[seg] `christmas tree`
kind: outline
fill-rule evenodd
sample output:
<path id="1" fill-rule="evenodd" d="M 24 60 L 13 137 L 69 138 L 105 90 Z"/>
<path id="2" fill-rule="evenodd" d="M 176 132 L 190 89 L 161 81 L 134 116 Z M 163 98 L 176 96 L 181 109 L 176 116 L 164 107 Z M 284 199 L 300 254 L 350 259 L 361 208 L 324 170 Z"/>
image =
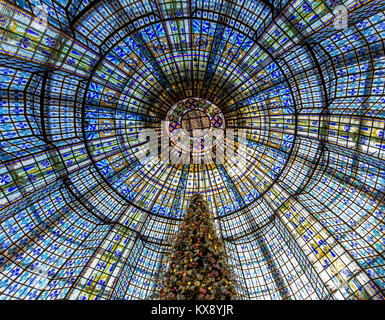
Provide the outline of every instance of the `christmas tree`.
<path id="1" fill-rule="evenodd" d="M 208 209 L 208 204 L 199 193 L 192 196 L 191 201 L 180 231 L 173 244 L 170 255 L 170 264 L 168 269 L 164 276 L 162 286 L 157 297 L 159 300 L 229 300 L 235 298 L 235 291 L 231 277 L 230 268 L 227 262 L 223 244 L 218 237 L 213 226 L 211 215 Z"/>

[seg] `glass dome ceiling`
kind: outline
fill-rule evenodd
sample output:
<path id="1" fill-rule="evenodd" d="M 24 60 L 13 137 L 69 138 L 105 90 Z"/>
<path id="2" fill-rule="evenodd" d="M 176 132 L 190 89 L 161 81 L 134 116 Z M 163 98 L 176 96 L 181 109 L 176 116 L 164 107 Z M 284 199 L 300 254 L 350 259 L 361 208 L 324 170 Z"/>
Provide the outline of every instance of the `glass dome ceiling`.
<path id="1" fill-rule="evenodd" d="M 344 0 L 349 25 L 342 30 L 336 23 L 341 1 L 206 0 L 34 1 L 0 1 L 0 299 L 150 299 L 167 262 L 170 244 L 181 223 L 191 195 L 199 191 L 209 201 L 218 232 L 224 240 L 238 286 L 238 299 L 385 299 L 384 223 L 385 162 L 384 121 L 384 67 L 385 1 Z M 199 164 L 140 163 L 141 143 L 138 139 L 139 134 L 150 127 L 160 133 L 163 120 L 171 122 L 168 130 L 209 128 L 243 130 L 247 138 L 236 143 L 239 155 L 237 165 L 231 162 Z"/>

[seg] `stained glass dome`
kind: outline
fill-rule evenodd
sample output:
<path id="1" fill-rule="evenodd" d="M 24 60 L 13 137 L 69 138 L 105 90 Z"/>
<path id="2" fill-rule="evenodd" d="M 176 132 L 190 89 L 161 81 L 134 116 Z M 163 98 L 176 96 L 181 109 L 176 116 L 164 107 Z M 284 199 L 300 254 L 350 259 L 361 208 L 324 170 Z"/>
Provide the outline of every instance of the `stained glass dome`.
<path id="1" fill-rule="evenodd" d="M 150 299 L 166 269 L 171 244 L 182 223 L 191 196 L 198 191 L 208 200 L 218 235 L 223 239 L 237 289 L 238 299 L 281 300 L 385 299 L 384 225 L 385 163 L 385 116 L 384 69 L 385 1 L 357 0 L 302 0 L 116 0 L 112 1 L 46 0 L 0 0 L 0 299 L 137 300 Z M 193 141 L 193 130 L 244 132 L 245 138 L 236 140 L 237 161 L 194 163 L 140 162 L 145 142 L 138 139 L 145 130 L 152 129 L 160 136 L 164 122 L 170 135 L 176 130 L 184 130 Z M 196 149 L 204 149 L 204 136 Z"/>

